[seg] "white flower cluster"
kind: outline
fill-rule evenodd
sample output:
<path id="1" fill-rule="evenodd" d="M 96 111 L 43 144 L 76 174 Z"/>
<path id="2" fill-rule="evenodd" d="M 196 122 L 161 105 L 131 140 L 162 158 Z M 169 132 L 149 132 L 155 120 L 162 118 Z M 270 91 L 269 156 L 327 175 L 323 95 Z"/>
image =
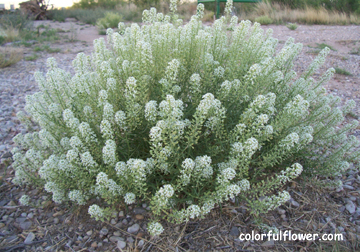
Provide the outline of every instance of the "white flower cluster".
<path id="1" fill-rule="evenodd" d="M 162 233 L 163 233 L 164 230 L 162 225 L 158 222 L 152 222 L 150 223 L 149 223 L 147 228 L 149 232 L 152 236 L 158 236 Z"/>
<path id="2" fill-rule="evenodd" d="M 278 196 L 274 195 L 270 197 L 265 198 L 263 201 L 267 209 L 267 211 L 270 211 L 275 209 L 279 206 L 290 200 L 291 196 L 290 195 L 287 191 L 283 191 L 279 193 Z"/>
<path id="3" fill-rule="evenodd" d="M 80 190 L 73 190 L 69 192 L 68 196 L 71 201 L 76 201 L 78 205 L 85 205 L 88 199 L 88 197 L 83 194 Z"/>
<path id="4" fill-rule="evenodd" d="M 288 135 L 280 142 L 279 146 L 288 150 L 292 149 L 299 141 L 299 135 L 297 133 L 293 132 Z"/>
<path id="5" fill-rule="evenodd" d="M 111 193 L 114 197 L 115 196 L 123 194 L 123 188 L 119 185 L 117 185 L 115 181 L 113 179 L 109 179 L 107 174 L 103 173 L 105 172 L 99 172 L 96 178 L 96 184 L 98 187 L 101 193 L 106 193 L 107 191 Z"/>
<path id="6" fill-rule="evenodd" d="M 287 167 L 285 171 L 284 170 L 280 172 L 281 173 L 277 175 L 278 180 L 279 178 L 280 183 L 285 184 L 283 183 L 289 182 L 300 175 L 303 170 L 303 168 L 300 164 L 296 163 L 291 166 L 292 167 Z"/>
<path id="7" fill-rule="evenodd" d="M 116 148 L 116 144 L 114 140 L 107 140 L 105 144 L 105 145 L 102 150 L 104 163 L 107 164 L 111 165 L 115 165 L 115 164 L 117 160 Z"/>
<path id="8" fill-rule="evenodd" d="M 136 197 L 137 196 L 133 193 L 126 193 L 124 197 L 124 199 L 125 203 L 129 205 L 135 203 Z"/>
<path id="9" fill-rule="evenodd" d="M 19 200 L 20 204 L 24 206 L 29 206 L 30 204 L 30 202 L 31 198 L 27 195 L 25 194 L 24 196 L 23 194 Z"/>
<path id="10" fill-rule="evenodd" d="M 95 218 L 96 220 L 100 220 L 104 218 L 104 210 L 97 205 L 96 204 L 92 204 L 94 205 L 89 206 L 88 212 L 92 218 Z"/>
<path id="11" fill-rule="evenodd" d="M 159 208 L 155 210 L 159 210 L 167 205 L 169 200 L 174 194 L 174 189 L 171 185 L 167 184 L 163 186 L 156 192 L 156 193 L 152 199 L 152 205 L 157 208 Z"/>

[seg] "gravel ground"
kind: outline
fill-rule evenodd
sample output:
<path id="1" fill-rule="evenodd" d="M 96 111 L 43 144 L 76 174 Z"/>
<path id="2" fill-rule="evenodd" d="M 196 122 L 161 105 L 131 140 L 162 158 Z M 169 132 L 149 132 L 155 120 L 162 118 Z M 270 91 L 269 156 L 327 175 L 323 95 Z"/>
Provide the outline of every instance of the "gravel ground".
<path id="1" fill-rule="evenodd" d="M 322 251 L 322 249 L 359 250 L 360 232 L 360 175 L 355 167 L 351 168 L 343 178 L 344 189 L 340 191 L 325 191 L 317 187 L 317 180 L 299 181 L 290 185 L 288 189 L 293 199 L 284 206 L 262 217 L 271 226 L 275 226 L 282 230 L 290 230 L 308 233 L 341 233 L 345 236 L 342 242 L 327 242 L 321 241 L 307 242 L 247 241 L 242 242 L 238 239 L 239 233 L 249 233 L 253 230 L 257 230 L 245 206 L 230 203 L 221 209 L 214 209 L 207 219 L 180 225 L 172 225 L 164 223 L 165 234 L 156 240 L 151 240 L 146 231 L 149 208 L 144 204 L 135 208 L 119 209 L 108 223 L 97 222 L 89 218 L 86 207 L 76 208 L 70 205 L 56 205 L 50 200 L 51 196 L 43 191 L 30 187 L 20 188 L 10 183 L 13 173 L 11 166 L 11 150 L 13 146 L 12 137 L 21 132 L 27 132 L 14 115 L 25 107 L 25 96 L 38 91 L 33 75 L 35 71 L 46 72 L 45 62 L 48 57 L 55 57 L 60 68 L 72 72 L 71 62 L 79 51 L 91 54 L 92 44 L 83 42 L 51 44 L 53 48 L 60 48 L 62 52 L 50 54 L 43 52 L 36 61 L 21 61 L 14 65 L 0 70 L 0 140 L 1 174 L 0 178 L 3 182 L 0 186 L 0 251 L 140 251 L 224 251 L 277 250 Z M 348 70 L 352 75 L 347 76 L 337 74 L 326 86 L 329 92 L 339 95 L 343 100 L 354 99 L 358 105 L 353 112 L 353 117 L 360 117 L 360 55 L 351 53 L 360 46 L 360 26 L 306 26 L 300 25 L 294 32 L 283 26 L 267 26 L 263 29 L 272 28 L 280 46 L 290 37 L 294 37 L 296 41 L 304 44 L 304 48 L 296 63 L 296 71 L 301 74 L 315 57 L 317 44 L 326 43 L 334 48 L 323 67 L 315 74 L 316 78 L 329 67 L 337 67 Z M 25 192 L 30 195 L 36 208 L 20 206 L 18 200 Z M 32 54 L 31 49 L 25 49 L 25 53 Z M 360 132 L 358 128 L 355 134 L 359 138 Z"/>

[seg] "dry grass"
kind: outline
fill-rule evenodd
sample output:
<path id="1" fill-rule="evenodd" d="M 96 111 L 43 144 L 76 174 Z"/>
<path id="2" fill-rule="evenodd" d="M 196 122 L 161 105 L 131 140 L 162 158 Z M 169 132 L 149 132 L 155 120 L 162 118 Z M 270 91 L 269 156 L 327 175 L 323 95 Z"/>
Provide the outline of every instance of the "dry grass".
<path id="1" fill-rule="evenodd" d="M 14 41 L 19 38 L 19 29 L 13 27 L 13 26 L 9 26 L 5 28 L 1 28 L 0 26 L 0 35 L 4 37 L 5 38 L 5 42 L 10 42 Z"/>
<path id="2" fill-rule="evenodd" d="M 3 68 L 14 64 L 21 60 L 23 55 L 23 50 L 19 48 L 4 47 L 0 47 L 0 68 Z"/>
<path id="3" fill-rule="evenodd" d="M 240 16 L 241 19 L 249 19 L 253 21 L 260 16 L 267 16 L 273 20 L 277 24 L 289 22 L 293 23 L 294 22 L 306 24 L 335 24 L 339 25 L 354 24 L 360 24 L 360 17 L 352 14 L 348 15 L 348 14 L 336 11 L 329 11 L 324 8 L 315 9 L 310 7 L 306 7 L 305 9 L 292 9 L 286 6 L 277 4 L 273 4 L 267 1 L 257 3 L 252 12 L 246 13 L 241 13 Z"/>

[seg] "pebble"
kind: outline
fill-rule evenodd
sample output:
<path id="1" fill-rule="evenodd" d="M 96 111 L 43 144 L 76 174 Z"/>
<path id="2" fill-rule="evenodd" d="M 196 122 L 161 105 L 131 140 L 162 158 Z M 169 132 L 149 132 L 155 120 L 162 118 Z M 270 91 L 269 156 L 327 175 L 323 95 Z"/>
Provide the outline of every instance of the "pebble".
<path id="1" fill-rule="evenodd" d="M 120 211 L 118 215 L 119 218 L 123 218 L 124 216 L 124 212 L 122 211 Z"/>
<path id="2" fill-rule="evenodd" d="M 127 231 L 128 232 L 132 234 L 133 234 L 139 231 L 140 228 L 139 223 L 138 225 L 137 223 L 133 225 L 128 228 Z"/>
<path id="3" fill-rule="evenodd" d="M 292 199 L 291 200 L 291 205 L 295 207 L 299 207 L 301 205 L 299 203 Z"/>
<path id="4" fill-rule="evenodd" d="M 129 224 L 128 223 L 127 219 L 125 219 L 121 222 L 125 225 Z"/>
<path id="5" fill-rule="evenodd" d="M 351 201 L 347 201 L 349 202 L 345 205 L 346 211 L 347 209 L 349 213 L 352 214 L 355 212 L 356 208 L 355 204 Z"/>
<path id="6" fill-rule="evenodd" d="M 86 235 L 91 236 L 93 232 L 91 229 L 90 231 L 86 232 Z"/>
<path id="7" fill-rule="evenodd" d="M 114 219 L 111 219 L 110 223 L 113 225 L 114 225 L 118 222 Z"/>
<path id="8" fill-rule="evenodd" d="M 117 244 L 117 248 L 122 249 L 124 249 L 126 246 L 126 242 L 124 241 L 118 241 Z"/>
<path id="9" fill-rule="evenodd" d="M 137 220 L 141 220 L 145 218 L 143 217 L 145 216 L 139 214 L 135 215 L 135 217 Z"/>
<path id="10" fill-rule="evenodd" d="M 32 222 L 30 221 L 26 221 L 21 223 L 20 224 L 21 229 L 26 230 L 30 229 L 31 225 L 32 227 Z"/>
<path id="11" fill-rule="evenodd" d="M 140 248 L 142 248 L 144 245 L 144 240 L 140 240 L 138 243 L 137 247 Z"/>
<path id="12" fill-rule="evenodd" d="M 231 229 L 229 234 L 232 236 L 236 237 L 237 239 L 239 237 L 240 233 L 239 229 L 235 226 L 234 225 Z"/>
<path id="13" fill-rule="evenodd" d="M 26 244 L 30 244 L 35 238 L 35 234 L 32 232 L 30 232 L 27 236 L 24 242 Z"/>
<path id="14" fill-rule="evenodd" d="M 262 246 L 274 246 L 274 240 L 267 240 L 269 241 L 265 241 L 265 242 L 260 245 Z"/>
<path id="15" fill-rule="evenodd" d="M 135 215 L 136 214 L 142 214 L 146 213 L 146 210 L 140 207 L 135 207 L 133 211 Z"/>
<path id="16" fill-rule="evenodd" d="M 113 232 L 113 235 L 116 236 L 120 236 L 121 234 L 121 232 L 117 231 Z"/>
<path id="17" fill-rule="evenodd" d="M 352 186 L 348 185 L 344 184 L 346 185 L 342 185 L 344 186 L 342 187 L 350 190 L 354 190 L 356 189 Z"/>
<path id="18" fill-rule="evenodd" d="M 98 247 L 98 244 L 95 242 L 94 241 L 91 245 L 92 248 L 94 248 Z"/>
<path id="19" fill-rule="evenodd" d="M 27 216 L 28 219 L 32 219 L 34 216 L 34 214 L 33 213 L 29 213 Z"/>
<path id="20" fill-rule="evenodd" d="M 107 235 L 109 231 L 107 230 L 109 229 L 104 228 L 100 230 L 100 235 L 105 236 Z"/>
<path id="21" fill-rule="evenodd" d="M 111 236 L 109 239 L 110 241 L 115 243 L 119 241 L 124 241 L 125 239 L 121 237 L 117 236 Z"/>
<path id="22" fill-rule="evenodd" d="M 59 219 L 58 218 L 54 218 L 53 222 L 55 223 L 53 224 L 58 224 L 59 223 Z"/>
<path id="23" fill-rule="evenodd" d="M 5 226 L 5 224 L 4 223 L 0 223 L 0 228 L 6 227 Z"/>

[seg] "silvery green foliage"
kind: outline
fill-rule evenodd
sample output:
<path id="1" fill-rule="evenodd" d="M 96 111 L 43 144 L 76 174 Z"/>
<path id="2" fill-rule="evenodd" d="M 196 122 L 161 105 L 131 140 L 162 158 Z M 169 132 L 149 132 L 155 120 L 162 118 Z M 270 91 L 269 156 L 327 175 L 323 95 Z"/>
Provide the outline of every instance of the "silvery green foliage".
<path id="1" fill-rule="evenodd" d="M 348 136 L 349 131 L 357 126 L 357 122 L 345 123 L 344 116 L 356 105 L 352 101 L 339 108 L 340 98 L 325 94 L 322 84 L 331 79 L 334 69 L 329 69 L 318 81 L 311 77 L 324 61 L 330 49 L 324 49 L 300 77 L 292 70 L 294 61 L 303 46 L 290 38 L 279 52 L 275 53 L 278 41 L 271 36 L 271 28 L 265 34 L 259 24 L 231 19 L 232 32 L 227 32 L 226 18 L 217 19 L 211 27 L 204 27 L 200 21 L 204 7 L 200 4 L 196 15 L 184 27 L 175 17 L 176 1 L 172 1 L 172 16 L 162 15 L 153 8 L 143 14 L 144 25 L 133 24 L 127 28 L 121 23 L 119 32 L 108 30 L 108 46 L 103 39 L 94 40 L 94 52 L 90 57 L 80 52 L 73 62 L 75 72 L 74 76 L 57 67 L 54 58 L 48 59 L 48 71 L 46 75 L 35 73 L 40 91 L 26 98 L 26 110 L 34 122 L 40 125 L 41 131 L 16 136 L 14 140 L 21 148 L 14 149 L 15 183 L 38 183 L 44 185 L 46 191 L 51 192 L 55 202 L 71 201 L 83 206 L 93 198 L 99 197 L 110 203 L 132 204 L 141 201 L 149 202 L 155 218 L 148 228 L 153 235 L 159 235 L 164 228 L 155 220 L 162 218 L 178 223 L 207 215 L 216 205 L 235 197 L 248 202 L 254 214 L 270 211 L 290 199 L 289 194 L 281 187 L 304 172 L 313 175 L 329 177 L 341 174 L 359 154 L 353 150 L 359 145 L 354 136 Z M 104 219 L 108 210 L 92 204 L 89 208 L 90 215 L 98 219 Z M 22 112 L 19 117 L 26 118 Z"/>

